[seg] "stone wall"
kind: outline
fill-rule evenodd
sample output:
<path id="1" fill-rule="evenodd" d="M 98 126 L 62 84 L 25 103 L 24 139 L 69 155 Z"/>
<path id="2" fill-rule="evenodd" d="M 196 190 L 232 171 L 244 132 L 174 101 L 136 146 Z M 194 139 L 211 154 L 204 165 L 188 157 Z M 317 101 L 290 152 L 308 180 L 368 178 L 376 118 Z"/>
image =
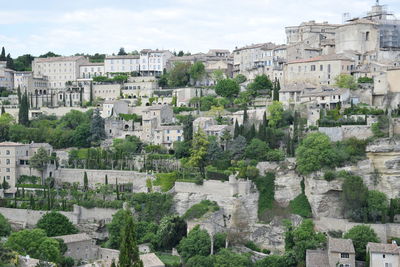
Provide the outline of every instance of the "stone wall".
<path id="1" fill-rule="evenodd" d="M 112 220 L 112 215 L 118 211 L 114 209 L 97 208 L 89 209 L 75 205 L 74 206 L 74 210 L 71 212 L 67 212 L 61 211 L 60 213 L 64 215 L 74 224 L 89 222 L 94 222 L 104 220 L 107 222 Z M 8 219 L 12 223 L 20 224 L 24 227 L 36 225 L 42 216 L 50 211 L 35 210 L 21 209 L 6 208 L 0 207 L 0 213 Z"/>
<path id="2" fill-rule="evenodd" d="M 335 141 L 340 141 L 354 137 L 358 139 L 366 139 L 373 136 L 372 129 L 371 131 L 371 126 L 365 125 L 343 125 L 340 127 L 319 127 L 319 132 L 321 132 L 329 136 L 331 140 L 332 141 L 337 142 Z"/>
<path id="3" fill-rule="evenodd" d="M 85 171 L 88 177 L 88 184 L 90 188 L 95 188 L 97 183 L 104 184 L 105 180 L 105 175 L 109 176 L 108 177 L 108 183 L 115 185 L 117 180 L 119 184 L 124 184 L 131 183 L 133 186 L 133 192 L 147 192 L 146 180 L 149 179 L 153 180 L 154 176 L 149 174 L 133 171 L 104 170 L 73 169 L 61 168 L 56 171 L 54 175 L 56 182 L 60 184 L 66 182 L 71 183 L 71 184 L 76 182 L 83 185 L 83 179 Z"/>
<path id="4" fill-rule="evenodd" d="M 385 224 L 367 224 L 351 222 L 345 219 L 338 219 L 332 218 L 322 217 L 314 221 L 315 225 L 317 231 L 323 232 L 334 231 L 341 231 L 344 233 L 351 229 L 353 227 L 359 225 L 367 225 L 371 227 L 377 234 L 381 242 L 385 242 L 392 237 L 400 237 L 400 224 L 389 223 Z"/>
<path id="5" fill-rule="evenodd" d="M 400 118 L 395 118 L 391 119 L 393 120 L 393 134 L 396 135 L 400 135 Z"/>

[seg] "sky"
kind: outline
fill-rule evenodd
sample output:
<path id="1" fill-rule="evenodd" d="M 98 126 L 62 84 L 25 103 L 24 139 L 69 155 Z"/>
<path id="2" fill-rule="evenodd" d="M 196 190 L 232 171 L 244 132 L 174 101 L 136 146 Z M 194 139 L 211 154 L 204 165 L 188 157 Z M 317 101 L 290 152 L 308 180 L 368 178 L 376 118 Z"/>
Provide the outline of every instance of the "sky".
<path id="1" fill-rule="evenodd" d="M 128 0 L 13 0 L 0 0 L 0 45 L 5 47 L 7 53 L 14 57 L 25 54 L 39 55 L 50 51 L 63 55 L 72 55 L 76 53 L 104 53 L 108 54 L 117 53 L 120 47 L 124 47 L 127 52 L 148 48 L 168 49 L 174 51 L 206 52 L 210 49 L 228 49 L 232 51 L 235 47 L 264 42 L 285 43 L 285 32 L 284 27 L 298 25 L 304 21 L 314 20 L 320 22 L 341 23 L 343 13 L 348 12 L 353 17 L 363 16 L 375 2 L 375 0 Z M 400 0 L 381 0 L 381 4 L 387 5 L 389 10 L 400 19 Z"/>

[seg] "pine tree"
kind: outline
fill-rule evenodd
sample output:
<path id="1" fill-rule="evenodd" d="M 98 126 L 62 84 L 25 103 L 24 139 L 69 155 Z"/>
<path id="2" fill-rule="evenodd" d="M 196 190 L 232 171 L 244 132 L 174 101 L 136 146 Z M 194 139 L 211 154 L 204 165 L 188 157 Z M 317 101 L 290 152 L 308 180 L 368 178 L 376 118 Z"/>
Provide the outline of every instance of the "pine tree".
<path id="1" fill-rule="evenodd" d="M 234 138 L 237 138 L 240 134 L 240 130 L 237 119 L 235 122 L 234 131 Z"/>
<path id="2" fill-rule="evenodd" d="M 108 185 L 108 177 L 106 173 L 105 178 L 105 184 Z"/>
<path id="3" fill-rule="evenodd" d="M 122 232 L 120 243 L 119 267 L 143 267 L 143 262 L 140 260 L 138 247 L 136 242 L 135 229 L 132 215 L 129 215 L 126 219 L 125 227 Z"/>
<path id="4" fill-rule="evenodd" d="M 88 177 L 86 172 L 84 172 L 84 191 L 88 191 Z"/>

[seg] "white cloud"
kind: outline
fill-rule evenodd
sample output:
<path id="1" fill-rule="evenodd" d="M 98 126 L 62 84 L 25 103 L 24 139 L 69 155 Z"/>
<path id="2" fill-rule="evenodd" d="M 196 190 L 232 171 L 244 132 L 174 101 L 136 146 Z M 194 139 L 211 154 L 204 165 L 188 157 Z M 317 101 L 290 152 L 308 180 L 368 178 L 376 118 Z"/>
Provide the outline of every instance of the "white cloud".
<path id="1" fill-rule="evenodd" d="M 128 51 L 146 48 L 159 48 L 181 50 L 196 52 L 205 51 L 211 48 L 223 48 L 232 49 L 236 46 L 269 41 L 280 43 L 285 41 L 284 27 L 295 25 L 307 20 L 326 21 L 334 23 L 340 23 L 342 13 L 349 12 L 354 16 L 358 16 L 367 11 L 372 3 L 368 0 L 357 0 L 353 1 L 343 0 L 330 1 L 326 0 L 312 0 L 307 1 L 289 0 L 274 1 L 270 0 L 169 0 L 169 5 L 146 6 L 146 1 L 133 8 L 98 4 L 96 8 L 88 8 L 72 10 L 47 11 L 44 7 L 40 12 L 30 10 L 19 11 L 11 10 L 0 11 L 0 24 L 7 24 L 8 28 L 16 29 L 0 35 L 0 40 L 14 56 L 26 53 L 37 54 L 44 53 L 50 50 L 67 55 L 82 52 L 93 53 L 97 52 L 104 53 L 117 52 L 122 45 Z M 29 32 L 19 31 L 21 20 Z M 387 0 L 393 2 L 394 7 L 399 11 L 400 7 L 394 0 Z"/>

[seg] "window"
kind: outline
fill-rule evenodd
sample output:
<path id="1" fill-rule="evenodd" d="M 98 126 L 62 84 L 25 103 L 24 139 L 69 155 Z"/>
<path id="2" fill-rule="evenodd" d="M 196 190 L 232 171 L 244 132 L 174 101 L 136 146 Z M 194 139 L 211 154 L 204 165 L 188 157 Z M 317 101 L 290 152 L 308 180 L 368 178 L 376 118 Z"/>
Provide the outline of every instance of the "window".
<path id="1" fill-rule="evenodd" d="M 6 159 L 6 164 L 9 165 L 10 165 L 10 159 Z"/>
<path id="2" fill-rule="evenodd" d="M 366 32 L 365 37 L 365 41 L 369 41 L 369 37 L 370 33 L 368 32 Z"/>
<path id="3" fill-rule="evenodd" d="M 315 71 L 316 70 L 316 66 L 315 65 L 311 65 L 311 71 Z"/>
<path id="4" fill-rule="evenodd" d="M 349 258 L 349 253 L 341 253 L 341 258 Z"/>
<path id="5" fill-rule="evenodd" d="M 392 263 L 385 263 L 385 267 L 392 267 Z"/>
<path id="6" fill-rule="evenodd" d="M 6 150 L 6 155 L 10 155 L 10 150 Z"/>
<path id="7" fill-rule="evenodd" d="M 10 168 L 6 168 L 6 172 L 10 172 Z"/>

